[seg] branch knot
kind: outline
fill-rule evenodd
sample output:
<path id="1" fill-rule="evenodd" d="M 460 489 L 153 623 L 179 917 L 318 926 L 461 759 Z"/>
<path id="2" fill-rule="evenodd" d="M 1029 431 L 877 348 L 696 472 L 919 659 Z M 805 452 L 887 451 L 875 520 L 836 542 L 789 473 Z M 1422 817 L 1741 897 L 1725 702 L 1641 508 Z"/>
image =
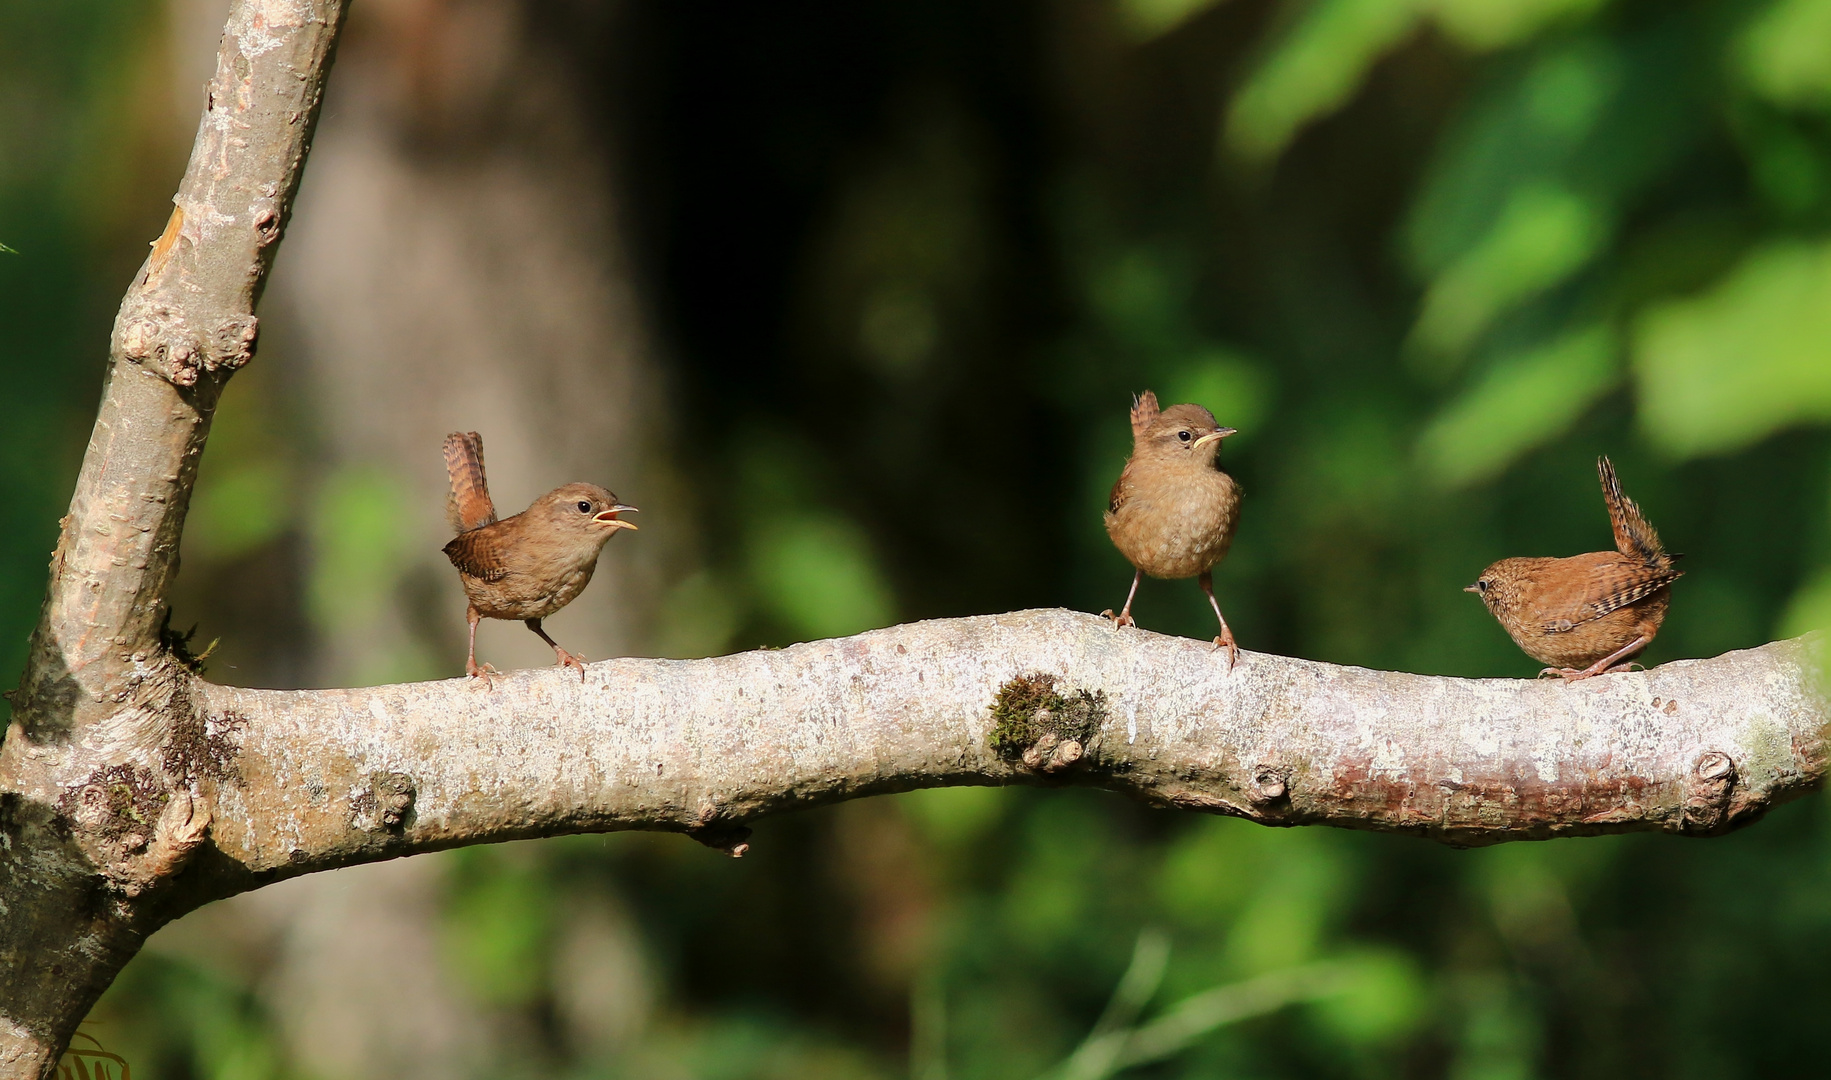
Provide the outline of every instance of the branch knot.
<path id="1" fill-rule="evenodd" d="M 204 838 L 212 817 L 207 805 L 200 806 L 189 789 L 168 790 L 154 771 L 141 765 L 119 764 L 100 767 L 82 781 L 64 790 L 59 807 L 70 830 L 80 835 L 110 888 L 127 897 L 136 897 L 172 876 Z"/>
<path id="2" fill-rule="evenodd" d="M 1289 797 L 1288 784 L 1290 773 L 1290 767 L 1270 764 L 1261 764 L 1255 769 L 1252 789 L 1249 793 L 1249 799 L 1256 807 L 1265 808 L 1288 802 Z"/>
<path id="3" fill-rule="evenodd" d="M 385 771 L 370 774 L 368 786 L 350 799 L 352 827 L 369 832 L 401 833 L 405 827 L 417 796 L 416 786 L 411 775 L 400 772 Z"/>
<path id="4" fill-rule="evenodd" d="M 252 358 L 258 334 L 258 320 L 250 313 L 233 313 L 204 329 L 194 328 L 184 314 L 168 306 L 152 302 L 125 304 L 119 320 L 117 351 L 121 357 L 148 368 L 178 386 L 194 386 L 202 372 L 230 372 L 243 366 Z"/>
<path id="5" fill-rule="evenodd" d="M 723 852 L 733 858 L 742 858 L 749 849 L 748 840 L 752 834 L 752 829 L 724 816 L 717 805 L 709 799 L 702 802 L 694 824 L 686 831 L 693 839 L 709 847 Z"/>
<path id="6" fill-rule="evenodd" d="M 1737 779 L 1736 765 L 1730 755 L 1718 750 L 1706 750 L 1696 758 L 1688 785 L 1680 826 L 1684 833 L 1706 835 L 1722 831 L 1727 822 L 1729 804 Z"/>

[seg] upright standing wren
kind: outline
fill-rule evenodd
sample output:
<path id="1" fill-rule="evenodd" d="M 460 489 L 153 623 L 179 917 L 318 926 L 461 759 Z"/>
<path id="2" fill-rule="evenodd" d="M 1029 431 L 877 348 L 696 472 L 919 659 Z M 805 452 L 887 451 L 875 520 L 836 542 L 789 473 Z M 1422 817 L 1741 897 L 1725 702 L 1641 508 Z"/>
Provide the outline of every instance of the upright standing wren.
<path id="1" fill-rule="evenodd" d="M 583 591 L 593 574 L 602 546 L 620 530 L 638 527 L 617 517 L 638 508 L 619 503 L 608 489 L 585 483 L 568 484 L 539 497 L 526 511 L 498 522 L 488 490 L 480 435 L 474 432 L 449 434 L 443 445 L 450 483 L 448 515 L 458 535 L 442 549 L 459 572 L 468 600 L 469 649 L 466 670 L 470 677 L 486 676 L 494 671 L 475 662 L 475 633 L 480 618 L 518 619 L 555 650 L 558 665 L 577 667 L 584 677 L 584 661 L 560 647 L 543 629 L 542 620 L 564 607 Z"/>
<path id="2" fill-rule="evenodd" d="M 1605 455 L 1598 460 L 1599 475 L 1618 550 L 1560 558 L 1509 558 L 1492 563 L 1466 591 L 1476 593 L 1523 651 L 1546 667 L 1539 675 L 1555 674 L 1572 681 L 1627 668 L 1626 660 L 1651 644 L 1667 612 L 1670 598 L 1669 584 L 1683 573 L 1672 566 L 1678 555 L 1665 552 L 1656 532 L 1636 504 L 1624 495 L 1612 464 Z"/>
<path id="3" fill-rule="evenodd" d="M 1110 539 L 1136 570 L 1123 610 L 1116 616 L 1109 610 L 1102 613 L 1121 627 L 1135 625 L 1129 611 L 1143 574 L 1163 579 L 1198 577 L 1221 626 L 1215 645 L 1227 648 L 1230 670 L 1237 660 L 1238 648 L 1212 589 L 1212 567 L 1226 555 L 1234 536 L 1240 501 L 1240 487 L 1214 464 L 1222 440 L 1236 431 L 1219 425 L 1210 411 L 1196 404 L 1179 404 L 1160 410 L 1155 394 L 1148 390 L 1136 399 L 1130 414 L 1135 447 L 1112 490 L 1104 521 Z"/>

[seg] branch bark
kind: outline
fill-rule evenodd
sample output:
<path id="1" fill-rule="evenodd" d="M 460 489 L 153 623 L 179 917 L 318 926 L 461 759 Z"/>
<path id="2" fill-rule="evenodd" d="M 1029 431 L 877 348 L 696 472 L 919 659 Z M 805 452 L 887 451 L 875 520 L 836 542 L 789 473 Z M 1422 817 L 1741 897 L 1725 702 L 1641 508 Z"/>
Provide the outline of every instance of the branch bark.
<path id="1" fill-rule="evenodd" d="M 0 1077 L 49 1075 L 74 1025 L 166 910 L 158 896 L 135 900 L 170 877 L 207 830 L 210 778 L 168 752 L 176 718 L 186 716 L 190 677 L 162 640 L 168 586 L 176 572 L 178 543 L 194 474 L 222 385 L 253 353 L 258 328 L 253 313 L 293 200 L 345 5 L 343 0 L 237 0 L 227 22 L 200 127 L 170 221 L 126 295 L 116 323 L 101 407 L 51 568 L 48 592 L 0 756 Z"/>
<path id="2" fill-rule="evenodd" d="M 207 684 L 163 623 L 193 473 L 223 381 L 252 354 L 258 296 L 296 188 L 343 7 L 342 0 L 237 0 L 225 34 L 209 102 L 173 218 L 123 302 L 102 406 L 52 568 L 47 599 L 0 755 L 0 1079 L 50 1076 L 75 1025 L 154 928 L 206 902 L 298 874 L 454 846 L 584 831 L 672 829 L 741 855 L 749 819 L 822 803 L 934 785 L 1041 783 L 1108 787 L 1161 805 L 1230 814 L 1273 825 L 1324 824 L 1412 833 L 1459 844 L 1652 829 L 1703 835 L 1729 830 L 1820 784 L 1826 760 L 1821 644 L 1807 639 L 1575 684 L 1453 679 L 1371 671 L 1249 653 L 1232 672 L 1202 643 L 1115 628 L 1092 616 L 1049 610 L 921 623 L 784 649 L 697 661 L 621 660 L 592 665 L 583 683 L 562 670 L 515 673 L 490 690 L 463 680 L 350 690 L 268 692 Z"/>
<path id="3" fill-rule="evenodd" d="M 1044 610 L 903 625 L 847 638 L 697 661 L 619 659 L 591 665 L 586 679 L 554 669 L 515 673 L 489 692 L 461 680 L 349 690 L 261 691 L 198 684 L 197 702 L 239 774 L 217 800 L 211 835 L 218 894 L 306 872 L 466 844 L 617 829 L 672 829 L 740 854 L 749 819 L 852 798 L 942 785 L 1077 784 L 1113 789 L 1156 804 L 1234 815 L 1270 825 L 1324 824 L 1414 834 L 1461 845 L 1629 831 L 1716 834 L 1753 820 L 1770 806 L 1813 789 L 1824 775 L 1826 703 L 1818 688 L 1818 643 L 1806 639 L 1579 683 L 1455 679 L 1368 670 L 1252 653 L 1230 675 L 1206 643 L 1114 628 L 1094 615 Z"/>

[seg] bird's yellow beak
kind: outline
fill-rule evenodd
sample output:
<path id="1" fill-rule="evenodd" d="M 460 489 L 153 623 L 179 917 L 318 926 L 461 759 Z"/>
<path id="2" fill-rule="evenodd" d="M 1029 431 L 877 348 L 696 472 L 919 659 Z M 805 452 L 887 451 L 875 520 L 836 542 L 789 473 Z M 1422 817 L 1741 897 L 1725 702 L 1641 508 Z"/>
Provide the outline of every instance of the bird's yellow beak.
<path id="1" fill-rule="evenodd" d="M 634 531 L 639 531 L 637 526 L 632 523 L 618 519 L 616 515 L 622 512 L 631 512 L 638 511 L 637 507 L 618 503 L 608 510 L 600 512 L 594 516 L 594 520 L 615 529 L 626 529 Z"/>
<path id="2" fill-rule="evenodd" d="M 1482 591 L 1478 585 L 1473 585 L 1465 587 L 1462 591 L 1479 595 Z"/>
<path id="3" fill-rule="evenodd" d="M 1198 447 L 1210 441 L 1223 439 L 1238 432 L 1231 428 L 1220 428 L 1220 429 L 1197 438 L 1191 446 Z"/>

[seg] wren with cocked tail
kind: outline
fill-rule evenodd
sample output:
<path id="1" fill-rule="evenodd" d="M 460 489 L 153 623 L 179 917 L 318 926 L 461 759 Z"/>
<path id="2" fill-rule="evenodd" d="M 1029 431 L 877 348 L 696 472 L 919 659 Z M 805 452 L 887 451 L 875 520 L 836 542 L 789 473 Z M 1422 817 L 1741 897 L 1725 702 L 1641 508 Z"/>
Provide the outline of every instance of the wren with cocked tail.
<path id="1" fill-rule="evenodd" d="M 620 530 L 638 528 L 617 515 L 637 510 L 600 486 L 582 483 L 567 484 L 538 498 L 525 512 L 498 521 L 489 495 L 479 434 L 454 432 L 445 439 L 444 452 L 450 483 L 448 515 L 458 535 L 442 549 L 458 570 L 468 601 L 469 648 L 465 672 L 471 677 L 486 677 L 495 671 L 475 660 L 475 635 L 480 618 L 518 619 L 555 650 L 558 665 L 577 667 L 584 678 L 584 661 L 562 647 L 543 630 L 541 622 L 580 595 L 593 575 L 602 546 Z"/>
<path id="2" fill-rule="evenodd" d="M 1627 660 L 1651 644 L 1669 608 L 1670 584 L 1683 573 L 1672 566 L 1679 555 L 1667 553 L 1638 506 L 1624 495 L 1611 462 L 1605 455 L 1598 460 L 1598 471 L 1618 550 L 1560 558 L 1509 558 L 1492 563 L 1466 591 L 1477 594 L 1514 641 L 1532 659 L 1548 666 L 1539 673 L 1574 681 L 1628 668 Z"/>
<path id="3" fill-rule="evenodd" d="M 1102 613 L 1120 627 L 1136 625 L 1129 612 L 1143 575 L 1170 580 L 1197 577 L 1221 626 L 1214 645 L 1228 649 L 1229 670 L 1236 663 L 1239 649 L 1212 589 L 1212 568 L 1225 557 L 1233 541 L 1240 505 L 1240 487 L 1215 464 L 1221 441 L 1236 431 L 1218 424 L 1212 412 L 1196 404 L 1179 404 L 1161 410 L 1154 394 L 1147 390 L 1135 400 L 1131 412 L 1134 449 L 1112 490 L 1104 520 L 1110 539 L 1136 570 L 1124 607 L 1116 616 L 1109 610 Z"/>

